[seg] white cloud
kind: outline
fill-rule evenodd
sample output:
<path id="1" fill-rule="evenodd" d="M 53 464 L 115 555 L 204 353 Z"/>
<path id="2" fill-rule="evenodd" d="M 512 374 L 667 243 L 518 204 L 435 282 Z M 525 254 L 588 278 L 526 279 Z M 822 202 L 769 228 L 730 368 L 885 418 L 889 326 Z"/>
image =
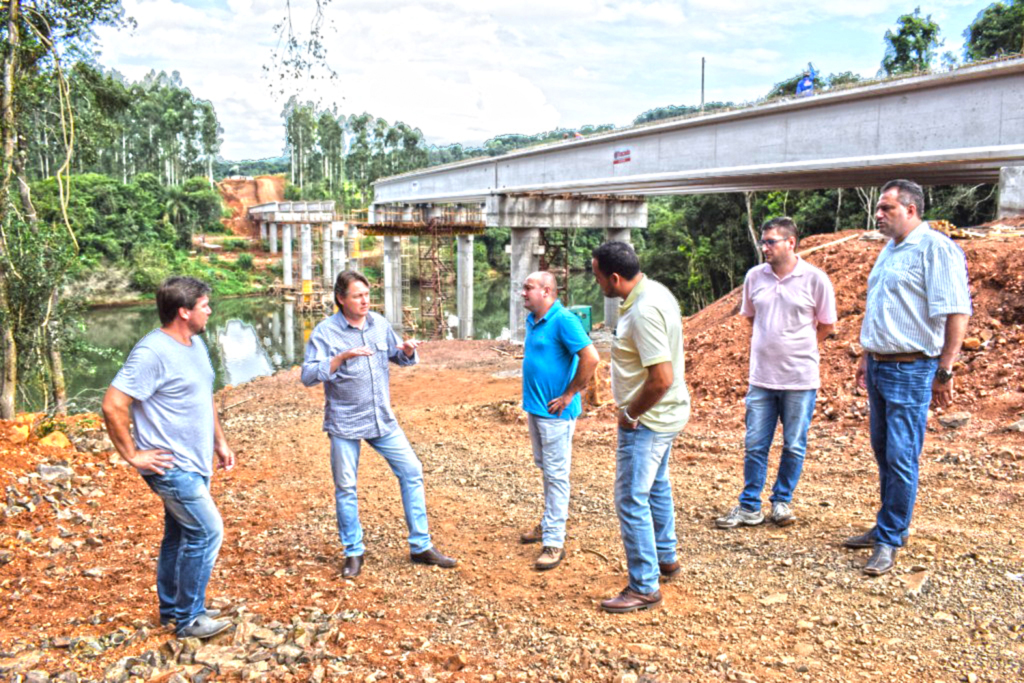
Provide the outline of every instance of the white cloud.
<path id="1" fill-rule="evenodd" d="M 278 155 L 284 145 L 280 115 L 284 100 L 291 92 L 324 105 L 337 104 L 343 113 L 368 113 L 421 128 L 431 142 L 477 144 L 494 135 L 511 132 L 533 133 L 557 127 L 604 123 L 626 124 L 645 109 L 670 104 L 700 103 L 700 57 L 707 57 L 707 100 L 747 101 L 767 93 L 773 84 L 797 72 L 810 60 L 824 73 L 852 70 L 871 77 L 883 57 L 882 35 L 908 7 L 893 0 L 863 0 L 857 3 L 825 3 L 809 0 L 451 0 L 436 3 L 407 0 L 334 0 L 326 6 L 324 35 L 337 80 L 280 81 L 286 92 L 284 99 L 270 98 L 271 84 L 262 74 L 277 39 L 270 28 L 285 16 L 281 0 L 217 0 L 213 7 L 200 8 L 194 0 L 124 0 L 125 9 L 139 24 L 133 33 L 101 30 L 101 63 L 137 80 L 151 69 L 179 72 L 186 86 L 197 96 L 213 101 L 226 134 L 221 154 L 230 159 Z M 941 23 L 947 48 L 987 2 L 937 0 L 923 10 Z M 313 0 L 293 0 L 292 24 L 301 36 L 312 19 Z"/>

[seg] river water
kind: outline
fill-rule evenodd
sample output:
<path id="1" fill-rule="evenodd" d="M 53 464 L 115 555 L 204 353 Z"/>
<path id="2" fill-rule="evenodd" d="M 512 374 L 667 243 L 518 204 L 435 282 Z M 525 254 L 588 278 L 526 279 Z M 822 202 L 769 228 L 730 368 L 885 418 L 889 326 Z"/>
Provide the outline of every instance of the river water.
<path id="1" fill-rule="evenodd" d="M 242 298 L 213 301 L 213 312 L 204 335 L 216 373 L 216 388 L 243 383 L 301 363 L 306 339 L 322 315 L 300 315 L 293 303 L 274 298 Z M 103 394 L 134 344 L 144 335 L 160 325 L 153 303 L 147 305 L 90 310 L 85 316 L 85 324 L 80 341 L 85 343 L 86 351 L 65 359 L 68 394 L 74 411 L 98 409 Z M 476 281 L 474 289 L 474 317 L 475 339 L 500 339 L 508 336 L 509 285 L 507 278 Z M 594 324 L 603 321 L 603 298 L 591 274 L 572 275 L 568 292 L 568 305 L 591 305 Z M 420 293 L 414 284 L 410 305 L 419 307 Z M 457 322 L 453 309 L 448 317 L 453 325 Z M 454 295 L 449 299 L 454 309 Z"/>

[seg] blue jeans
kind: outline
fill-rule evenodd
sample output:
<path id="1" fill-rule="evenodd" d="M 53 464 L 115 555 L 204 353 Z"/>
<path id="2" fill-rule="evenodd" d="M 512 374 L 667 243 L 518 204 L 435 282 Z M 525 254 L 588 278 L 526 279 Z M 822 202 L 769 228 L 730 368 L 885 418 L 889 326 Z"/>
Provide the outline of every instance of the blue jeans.
<path id="1" fill-rule="evenodd" d="M 747 510 L 758 512 L 761 507 L 761 495 L 767 475 L 768 459 L 777 424 L 781 421 L 783 428 L 783 445 L 777 477 L 769 501 L 790 503 L 799 479 L 806 451 L 807 435 L 814 411 L 817 390 L 772 390 L 751 385 L 746 396 L 746 424 L 744 474 L 745 484 L 739 498 L 740 505 Z"/>
<path id="2" fill-rule="evenodd" d="M 566 521 L 568 516 L 570 489 L 571 448 L 576 419 L 569 420 L 545 418 L 528 413 L 528 425 L 535 465 L 542 470 L 545 508 L 542 520 L 543 546 L 560 548 L 564 546 Z"/>
<path id="3" fill-rule="evenodd" d="M 163 502 L 165 514 L 164 531 L 157 568 L 157 589 L 161 621 L 176 620 L 178 631 L 190 626 L 195 619 L 205 612 L 206 588 L 223 539 L 223 523 L 209 490 L 209 477 L 172 467 L 162 475 L 149 475 L 142 477 Z"/>
<path id="4" fill-rule="evenodd" d="M 409 530 L 408 540 L 411 553 L 422 553 L 432 547 L 427 520 L 422 466 L 400 427 L 387 435 L 365 441 L 384 457 L 399 481 L 406 523 Z M 356 487 L 361 439 L 346 439 L 330 435 L 331 468 L 335 487 L 336 510 L 339 535 L 346 557 L 363 555 L 365 551 L 362 526 L 359 519 Z"/>
<path id="5" fill-rule="evenodd" d="M 866 377 L 869 399 L 871 444 L 878 464 L 881 502 L 873 534 L 877 543 L 900 548 L 903 544 L 901 536 L 909 529 L 919 481 L 919 457 L 922 450 L 933 381 L 938 365 L 938 359 L 923 360 L 912 362 L 878 362 L 869 357 Z"/>
<path id="6" fill-rule="evenodd" d="M 658 563 L 675 563 L 677 541 L 675 530 L 674 508 L 668 469 L 671 446 L 678 432 L 655 432 L 640 424 L 633 430 L 618 429 L 618 444 L 616 456 L 615 503 L 627 561 L 630 589 L 643 594 L 650 594 L 658 590 L 660 573 Z"/>

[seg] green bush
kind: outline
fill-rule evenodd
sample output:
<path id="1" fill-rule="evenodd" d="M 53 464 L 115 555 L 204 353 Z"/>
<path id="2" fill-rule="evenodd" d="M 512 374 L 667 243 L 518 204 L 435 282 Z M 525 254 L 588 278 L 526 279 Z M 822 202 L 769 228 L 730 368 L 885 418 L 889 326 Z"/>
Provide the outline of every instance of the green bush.
<path id="1" fill-rule="evenodd" d="M 251 270 L 253 266 L 253 258 L 252 254 L 246 252 L 239 255 L 236 260 L 236 264 L 240 269 L 247 270 Z"/>
<path id="2" fill-rule="evenodd" d="M 249 248 L 251 244 L 249 239 L 238 237 L 230 237 L 222 240 L 220 244 L 226 250 L 245 250 Z"/>

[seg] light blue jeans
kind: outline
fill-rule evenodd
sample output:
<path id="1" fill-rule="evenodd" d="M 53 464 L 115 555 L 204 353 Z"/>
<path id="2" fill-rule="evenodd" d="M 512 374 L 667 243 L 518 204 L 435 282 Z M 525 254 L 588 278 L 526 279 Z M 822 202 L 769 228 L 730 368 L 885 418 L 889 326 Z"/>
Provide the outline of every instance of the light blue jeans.
<path id="1" fill-rule="evenodd" d="M 560 548 L 564 547 L 566 522 L 568 517 L 570 490 L 571 449 L 576 419 L 566 420 L 554 418 L 544 418 L 528 413 L 528 425 L 535 465 L 542 470 L 545 508 L 542 520 L 543 546 Z"/>
<path id="2" fill-rule="evenodd" d="M 744 472 L 745 485 L 738 502 L 746 510 L 759 511 L 761 507 L 761 495 L 767 475 L 769 453 L 777 426 L 781 420 L 783 428 L 783 445 L 778 472 L 770 499 L 772 503 L 779 502 L 790 503 L 801 473 L 806 450 L 808 430 L 813 416 L 817 390 L 773 390 L 751 385 L 746 396 L 746 426 Z"/>
<path id="3" fill-rule="evenodd" d="M 914 362 L 878 362 L 869 356 L 866 376 L 870 411 L 870 439 L 879 469 L 881 507 L 878 512 L 873 535 L 877 543 L 900 548 L 903 544 L 902 535 L 909 530 L 917 493 L 919 477 L 919 457 L 923 447 L 928 410 L 932 395 L 932 384 L 938 365 L 938 359 L 921 360 Z"/>
<path id="4" fill-rule="evenodd" d="M 615 501 L 627 561 L 630 589 L 643 594 L 651 594 L 659 589 L 659 563 L 669 564 L 676 561 L 677 540 L 675 530 L 674 507 L 668 469 L 671 447 L 678 432 L 654 432 L 641 424 L 634 430 L 618 429 L 618 444 L 616 456 Z"/>
<path id="5" fill-rule="evenodd" d="M 422 466 L 400 427 L 386 436 L 364 440 L 383 456 L 399 481 L 406 523 L 409 531 L 408 540 L 411 553 L 421 553 L 432 548 L 427 521 Z M 335 488 L 336 510 L 339 535 L 346 557 L 363 555 L 365 551 L 362 528 L 359 520 L 357 494 L 357 478 L 361 439 L 345 439 L 330 434 L 332 472 Z"/>
<path id="6" fill-rule="evenodd" d="M 172 467 L 162 475 L 153 474 L 142 477 L 163 502 L 165 514 L 165 527 L 157 567 L 157 589 L 161 621 L 175 620 L 179 631 L 191 625 L 196 618 L 205 612 L 206 588 L 223 539 L 223 523 L 209 491 L 209 477 Z"/>

